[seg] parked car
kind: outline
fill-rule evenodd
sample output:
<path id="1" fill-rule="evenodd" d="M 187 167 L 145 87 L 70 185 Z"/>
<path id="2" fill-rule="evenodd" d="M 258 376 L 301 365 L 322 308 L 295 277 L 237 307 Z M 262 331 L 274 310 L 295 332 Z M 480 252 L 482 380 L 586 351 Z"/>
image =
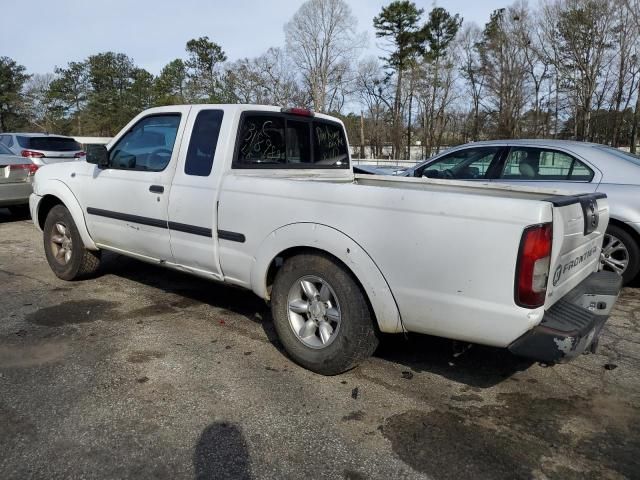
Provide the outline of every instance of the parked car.
<path id="1" fill-rule="evenodd" d="M 365 174 L 388 175 L 401 175 L 405 171 L 407 167 L 397 166 L 389 166 L 385 165 L 383 166 L 363 164 L 354 164 L 353 169 L 354 173 L 359 174 Z"/>
<path id="2" fill-rule="evenodd" d="M 30 205 L 35 225 L 42 230 L 47 261 L 56 276 L 70 281 L 93 274 L 99 267 L 101 250 L 109 250 L 209 279 L 244 287 L 270 302 L 276 331 L 287 352 L 296 362 L 320 374 L 337 374 L 352 367 L 375 351 L 379 332 L 397 333 L 409 331 L 508 348 L 515 353 L 548 362 L 568 360 L 594 345 L 618 294 L 622 278 L 613 273 L 595 271 L 610 211 L 605 193 L 558 196 L 542 189 L 449 182 L 425 182 L 419 179 L 352 174 L 345 128 L 338 119 L 298 109 L 244 105 L 195 105 L 153 108 L 138 115 L 108 145 L 89 148 L 87 161 L 50 165 L 37 171 Z"/>
<path id="3" fill-rule="evenodd" d="M 450 149 L 398 174 L 402 176 L 451 179 L 550 188 L 569 193 L 605 192 L 609 199 L 611 211 L 610 223 L 605 236 L 601 259 L 602 268 L 623 275 L 625 285 L 633 280 L 640 271 L 640 157 L 614 148 L 598 144 L 572 141 L 550 140 L 506 140 L 470 143 Z"/>
<path id="4" fill-rule="evenodd" d="M 32 178 L 38 167 L 32 163 L 30 159 L 15 155 L 5 146 L 0 144 L 0 207 L 8 207 L 12 214 L 21 216 L 28 213 L 29 196 L 32 192 Z"/>
<path id="5" fill-rule="evenodd" d="M 71 137 L 41 133 L 2 133 L 0 136 L 0 144 L 10 149 L 14 154 L 31 159 L 35 165 L 42 166 L 47 164 L 61 162 L 77 160 L 84 157 L 85 153 L 82 148 L 81 144 Z"/>

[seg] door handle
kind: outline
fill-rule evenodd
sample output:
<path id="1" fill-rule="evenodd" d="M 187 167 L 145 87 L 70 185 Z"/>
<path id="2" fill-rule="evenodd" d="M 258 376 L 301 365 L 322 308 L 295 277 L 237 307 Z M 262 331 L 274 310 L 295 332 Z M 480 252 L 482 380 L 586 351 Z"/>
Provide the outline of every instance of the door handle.
<path id="1" fill-rule="evenodd" d="M 149 191 L 153 193 L 157 193 L 160 194 L 164 192 L 164 187 L 160 185 L 152 185 L 149 187 Z"/>

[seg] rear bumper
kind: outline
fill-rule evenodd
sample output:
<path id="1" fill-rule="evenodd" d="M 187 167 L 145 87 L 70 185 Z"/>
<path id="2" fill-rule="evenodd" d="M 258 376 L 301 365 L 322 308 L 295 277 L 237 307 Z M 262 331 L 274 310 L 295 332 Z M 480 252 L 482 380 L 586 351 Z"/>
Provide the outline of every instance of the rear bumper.
<path id="1" fill-rule="evenodd" d="M 594 272 L 586 279 L 545 312 L 541 323 L 517 339 L 508 347 L 511 352 L 517 355 L 548 363 L 566 362 L 574 358 L 589 348 L 594 349 L 597 344 L 600 333 L 615 303 L 622 285 L 622 277 L 612 272 Z"/>
<path id="2" fill-rule="evenodd" d="M 29 202 L 29 197 L 32 192 L 32 182 L 22 182 L 20 183 L 14 183 L 0 184 L 0 206 L 8 206 L 26 204 Z"/>

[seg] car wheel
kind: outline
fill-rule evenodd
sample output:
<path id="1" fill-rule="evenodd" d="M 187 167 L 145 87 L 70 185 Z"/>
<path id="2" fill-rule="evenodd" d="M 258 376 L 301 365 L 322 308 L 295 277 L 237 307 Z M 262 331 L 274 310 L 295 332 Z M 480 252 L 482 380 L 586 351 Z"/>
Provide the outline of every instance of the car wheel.
<path id="1" fill-rule="evenodd" d="M 335 375 L 355 367 L 359 362 L 373 354 L 379 343 L 370 308 L 362 290 L 350 272 L 327 255 L 315 254 L 302 254 L 289 258 L 277 273 L 272 290 L 272 313 L 275 327 L 281 342 L 292 359 L 303 367 L 322 375 Z"/>
<path id="2" fill-rule="evenodd" d="M 30 216 L 29 206 L 27 205 L 13 205 L 8 207 L 8 208 L 10 212 L 13 216 L 22 218 Z"/>
<path id="3" fill-rule="evenodd" d="M 640 249 L 634 238 L 626 231 L 615 225 L 609 225 L 604 238 L 601 256 L 601 265 L 602 269 L 615 272 L 622 276 L 625 285 L 632 281 L 637 275 L 640 268 Z"/>
<path id="4" fill-rule="evenodd" d="M 64 280 L 74 280 L 89 277 L 98 270 L 100 263 L 100 252 L 89 250 L 85 248 L 75 223 L 68 209 L 62 205 L 56 205 L 50 211 L 47 216 L 44 227 L 44 246 L 46 257 L 50 267 L 57 276 Z"/>

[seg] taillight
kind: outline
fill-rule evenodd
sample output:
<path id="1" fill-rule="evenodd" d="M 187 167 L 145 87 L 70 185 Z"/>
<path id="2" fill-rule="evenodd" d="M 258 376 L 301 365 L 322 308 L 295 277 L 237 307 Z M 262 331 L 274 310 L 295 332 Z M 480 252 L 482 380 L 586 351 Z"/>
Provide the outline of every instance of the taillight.
<path id="1" fill-rule="evenodd" d="M 43 153 L 30 150 L 23 150 L 21 151 L 21 155 L 22 157 L 31 158 L 41 158 L 45 156 Z"/>
<path id="2" fill-rule="evenodd" d="M 34 175 L 40 166 L 33 164 L 19 164 L 17 165 L 10 165 L 10 169 L 13 170 L 26 170 L 29 176 L 30 175 Z"/>
<path id="3" fill-rule="evenodd" d="M 521 240 L 516 274 L 515 303 L 526 308 L 537 308 L 543 305 L 545 301 L 550 265 L 552 242 L 552 223 L 526 227 Z"/>
<path id="4" fill-rule="evenodd" d="M 81 158 L 86 156 L 86 152 L 82 151 L 78 151 L 74 156 L 76 158 Z"/>

